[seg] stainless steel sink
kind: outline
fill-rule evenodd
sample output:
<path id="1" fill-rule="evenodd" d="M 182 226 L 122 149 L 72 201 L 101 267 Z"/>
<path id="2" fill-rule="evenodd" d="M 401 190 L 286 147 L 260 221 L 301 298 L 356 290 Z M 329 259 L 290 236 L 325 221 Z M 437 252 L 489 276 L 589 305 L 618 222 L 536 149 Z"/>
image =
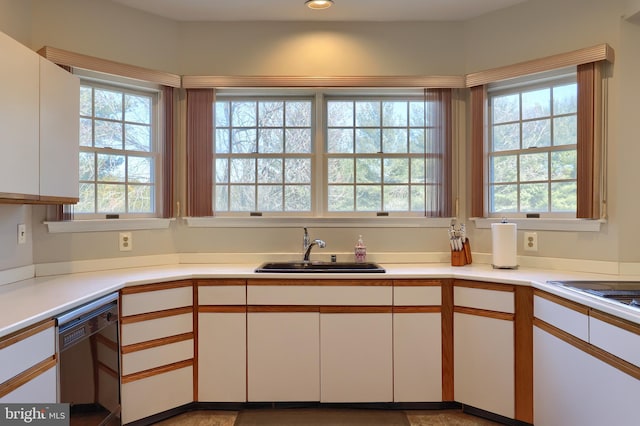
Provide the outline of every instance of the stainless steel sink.
<path id="1" fill-rule="evenodd" d="M 375 263 L 368 262 L 364 263 L 346 262 L 297 262 L 270 262 L 264 263 L 254 270 L 255 272 L 262 273 L 385 273 L 385 269 Z"/>

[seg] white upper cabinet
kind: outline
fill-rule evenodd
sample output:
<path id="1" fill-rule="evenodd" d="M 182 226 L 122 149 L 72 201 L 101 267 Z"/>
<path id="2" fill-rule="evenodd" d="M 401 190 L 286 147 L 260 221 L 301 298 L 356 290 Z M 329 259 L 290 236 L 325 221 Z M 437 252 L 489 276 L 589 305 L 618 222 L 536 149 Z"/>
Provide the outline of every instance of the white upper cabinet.
<path id="1" fill-rule="evenodd" d="M 35 200 L 39 197 L 39 56 L 35 53 L 3 33 L 0 33 L 0 50 L 2 57 L 0 68 L 0 81 L 2 96 L 0 103 L 0 148 L 4 154 L 0 158 L 0 198 Z"/>
<path id="2" fill-rule="evenodd" d="M 79 194 L 79 99 L 80 86 L 79 79 L 46 59 L 40 57 L 40 193 L 41 198 L 53 201 L 60 198 L 67 199 L 59 201 L 73 202 L 77 201 Z"/>

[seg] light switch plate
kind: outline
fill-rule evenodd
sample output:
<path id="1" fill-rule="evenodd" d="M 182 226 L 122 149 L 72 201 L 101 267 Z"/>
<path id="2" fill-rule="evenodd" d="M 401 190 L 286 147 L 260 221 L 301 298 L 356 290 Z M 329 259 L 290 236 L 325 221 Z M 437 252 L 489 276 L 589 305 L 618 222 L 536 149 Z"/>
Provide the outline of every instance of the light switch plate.
<path id="1" fill-rule="evenodd" d="M 17 238 L 18 244 L 25 244 L 26 242 L 26 225 L 24 224 L 18 224 L 17 229 Z"/>

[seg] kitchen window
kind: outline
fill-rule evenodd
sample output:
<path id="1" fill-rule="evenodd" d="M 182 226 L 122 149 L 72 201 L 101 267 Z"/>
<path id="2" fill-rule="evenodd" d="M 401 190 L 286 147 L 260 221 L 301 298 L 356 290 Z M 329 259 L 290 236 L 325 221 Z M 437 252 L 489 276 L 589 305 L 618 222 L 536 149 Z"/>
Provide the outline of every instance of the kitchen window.
<path id="1" fill-rule="evenodd" d="M 82 79 L 80 91 L 80 201 L 73 207 L 75 218 L 103 218 L 107 215 L 117 215 L 121 217 L 156 217 L 159 210 L 159 174 L 162 169 L 161 151 L 158 140 L 158 111 L 159 91 L 118 86 Z"/>
<path id="2" fill-rule="evenodd" d="M 577 198 L 577 85 L 574 71 L 566 75 L 555 76 L 545 79 L 506 86 L 502 84 L 490 85 L 488 89 L 488 177 L 489 215 L 500 215 L 516 213 L 542 213 L 565 214 L 575 217 Z"/>
<path id="3" fill-rule="evenodd" d="M 451 90 L 414 91 L 400 94 L 380 89 L 378 94 L 353 90 L 308 93 L 296 96 L 253 96 L 235 90 L 233 95 L 218 93 L 214 102 L 213 185 L 213 213 L 218 216 L 305 216 L 309 217 L 444 216 L 450 214 L 451 134 Z"/>

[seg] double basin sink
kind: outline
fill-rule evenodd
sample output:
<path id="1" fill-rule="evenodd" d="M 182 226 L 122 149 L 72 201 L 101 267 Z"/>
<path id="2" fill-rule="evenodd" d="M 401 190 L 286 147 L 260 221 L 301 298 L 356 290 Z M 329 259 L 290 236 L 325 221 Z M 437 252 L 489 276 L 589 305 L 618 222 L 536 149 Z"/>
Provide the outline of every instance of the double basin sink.
<path id="1" fill-rule="evenodd" d="M 363 263 L 347 262 L 270 262 L 264 263 L 254 270 L 258 273 L 384 273 L 385 269 L 376 263 L 368 262 Z"/>

